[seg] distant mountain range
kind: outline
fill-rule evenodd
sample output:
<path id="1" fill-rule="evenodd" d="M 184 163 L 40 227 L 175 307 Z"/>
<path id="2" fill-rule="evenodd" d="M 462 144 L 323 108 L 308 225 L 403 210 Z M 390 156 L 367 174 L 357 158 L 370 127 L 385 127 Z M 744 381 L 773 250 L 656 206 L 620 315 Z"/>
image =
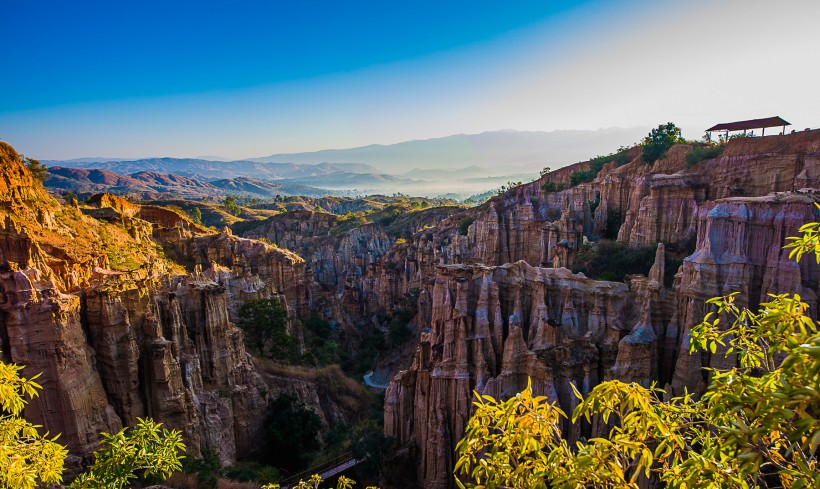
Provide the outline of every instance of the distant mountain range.
<path id="1" fill-rule="evenodd" d="M 285 162 L 307 164 L 353 162 L 372 166 L 385 173 L 398 174 L 406 172 L 410 169 L 455 169 L 471 166 L 483 166 L 495 168 L 515 168 L 518 172 L 535 171 L 546 166 L 557 168 L 601 154 L 608 154 L 623 145 L 630 145 L 640 140 L 648 131 L 647 127 L 631 128 L 611 128 L 595 130 L 570 130 L 546 132 L 527 132 L 510 130 L 487 132 L 479 134 L 460 134 L 439 138 L 410 141 L 387 145 L 372 145 L 348 149 L 336 149 L 302 153 L 276 154 L 250 160 L 260 162 Z"/>
<path id="2" fill-rule="evenodd" d="M 332 164 L 328 163 L 312 164 L 280 163 L 265 163 L 246 160 L 242 161 L 221 161 L 185 158 L 171 158 L 166 157 L 131 160 L 100 161 L 79 159 L 66 161 L 52 160 L 43 161 L 48 167 L 57 166 L 88 169 L 103 169 L 124 175 L 128 175 L 144 171 L 151 171 L 159 173 L 171 173 L 182 176 L 207 181 L 226 178 L 245 177 L 270 180 L 301 178 L 310 178 L 322 175 L 353 173 L 379 173 L 376 169 L 368 165 L 353 163 L 344 163 Z"/>
<path id="3" fill-rule="evenodd" d="M 520 181 L 532 178 L 546 165 L 554 169 L 601 154 L 611 153 L 621 146 L 636 143 L 646 132 L 646 128 L 611 128 L 594 131 L 564 131 L 542 132 L 499 131 L 468 135 L 462 134 L 440 138 L 410 141 L 388 145 L 373 145 L 348 149 L 282 154 L 245 160 L 227 161 L 192 158 L 148 158 L 132 160 L 93 158 L 82 158 L 64 161 L 43 161 L 47 166 L 112 172 L 118 176 L 98 174 L 68 174 L 62 169 L 57 172 L 53 185 L 72 185 L 59 181 L 59 177 L 78 179 L 84 188 L 99 188 L 113 178 L 112 188 L 176 188 L 179 193 L 183 188 L 196 193 L 204 192 L 202 185 L 209 183 L 224 191 L 230 188 L 249 188 L 253 192 L 269 193 L 260 182 L 265 181 L 289 189 L 276 191 L 291 194 L 290 190 L 301 187 L 310 197 L 322 192 L 340 195 L 401 192 L 413 195 L 471 195 L 496 188 L 510 180 Z M 163 175 L 162 181 L 148 182 L 159 177 L 137 176 L 146 172 Z M 167 174 L 196 181 L 190 185 Z M 130 178 L 138 181 L 116 180 Z"/>
<path id="4" fill-rule="evenodd" d="M 152 199 L 174 197 L 199 200 L 205 197 L 221 200 L 227 195 L 238 195 L 263 199 L 273 198 L 277 195 L 297 195 L 313 197 L 322 197 L 339 193 L 294 183 L 277 183 L 269 181 L 244 177 L 217 180 L 208 182 L 173 174 L 165 174 L 149 171 L 138 172 L 130 175 L 122 175 L 108 170 L 59 167 L 51 167 L 44 185 L 48 188 L 61 192 L 69 191 L 79 195 L 86 195 L 106 192 L 122 195 L 135 195 L 143 199 Z"/>

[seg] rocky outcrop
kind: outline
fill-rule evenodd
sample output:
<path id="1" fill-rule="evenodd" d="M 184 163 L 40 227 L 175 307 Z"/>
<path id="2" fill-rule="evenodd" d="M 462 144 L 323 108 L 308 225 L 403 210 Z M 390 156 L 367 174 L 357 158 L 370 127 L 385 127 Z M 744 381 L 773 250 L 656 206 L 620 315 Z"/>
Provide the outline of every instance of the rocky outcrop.
<path id="1" fill-rule="evenodd" d="M 703 202 L 735 196 L 764 196 L 773 192 L 794 192 L 804 188 L 820 188 L 820 131 L 807 131 L 790 135 L 730 140 L 719 158 L 703 161 L 693 166 L 686 165 L 684 157 L 691 147 L 684 145 L 673 146 L 667 157 L 655 163 L 650 173 L 638 181 L 628 193 L 628 203 L 611 196 L 625 193 L 609 177 L 603 177 L 610 182 L 602 183 L 601 205 L 596 213 L 599 221 L 609 213 L 623 213 L 624 221 L 618 235 L 618 240 L 634 245 L 664 242 L 680 249 L 691 251 L 696 232 L 695 219 Z"/>
<path id="2" fill-rule="evenodd" d="M 453 206 L 445 206 L 423 210 L 403 209 L 393 206 L 385 209 L 370 220 L 363 217 L 342 217 L 324 212 L 297 210 L 274 216 L 243 234 L 246 238 L 263 239 L 282 248 L 293 250 L 306 259 L 313 271 L 315 281 L 327 291 L 338 293 L 349 287 L 357 288 L 372 266 L 394 246 L 399 239 L 404 239 L 422 229 L 430 228 L 461 209 Z"/>
<path id="3" fill-rule="evenodd" d="M 67 444 L 72 454 L 87 457 L 96 447 L 99 433 L 135 423 L 138 417 L 149 416 L 185 433 L 191 456 L 203 449 L 213 449 L 224 463 L 230 463 L 256 445 L 267 398 L 265 385 L 244 349 L 242 334 L 228 319 L 226 287 L 203 277 L 179 277 L 163 287 L 154 290 L 150 281 L 134 282 L 113 276 L 78 295 L 60 293 L 33 268 L 0 276 L 4 300 L 0 307 L 4 360 L 25 364 L 27 375 L 42 372 L 39 382 L 45 387 L 41 395 L 30 402 L 24 415 L 55 433 L 62 433 L 61 441 Z"/>
<path id="4" fill-rule="evenodd" d="M 42 373 L 38 381 L 43 387 L 41 394 L 27 405 L 24 414 L 32 423 L 44 425 L 51 433 L 61 433 L 61 443 L 68 443 L 73 454 L 86 455 L 95 449 L 100 431 L 114 432 L 122 426 L 122 421 L 108 402 L 102 381 L 96 371 L 94 352 L 88 349 L 82 326 L 81 300 L 78 296 L 61 293 L 34 268 L 3 272 L 0 276 L 1 299 L 0 304 L 0 335 L 3 360 L 26 365 L 24 373 L 27 377 Z"/>
<path id="5" fill-rule="evenodd" d="M 225 464 L 255 447 L 267 398 L 288 392 L 313 405 L 327 423 L 348 418 L 358 408 L 331 402 L 320 384 L 339 380 L 297 378 L 293 372 L 259 372 L 244 349 L 241 332 L 232 325 L 236 310 L 245 300 L 274 296 L 285 302 L 294 318 L 316 313 L 344 324 L 372 324 L 410 298 L 416 302 L 420 340 L 411 366 L 392 379 L 385 398 L 385 432 L 399 440 L 404 458 L 416 457 L 418 483 L 428 488 L 452 487 L 453 450 L 470 415 L 472 391 L 504 398 L 522 389 L 530 377 L 536 390 L 571 411 L 575 404 L 572 386 L 584 393 L 606 378 L 669 386 L 670 392 L 697 391 L 705 385 L 701 366 L 732 366 L 733 357 L 688 354 L 688 331 L 705 315 L 707 298 L 740 290 L 739 301 L 754 308 L 770 293 L 799 292 L 816 315 L 820 269 L 812 260 L 791 263 L 782 247 L 804 222 L 820 219 L 814 207 L 820 176 L 820 131 L 729 141 L 720 157 L 690 165 L 684 160 L 692 145 L 677 145 L 653 165 L 643 162 L 635 148 L 626 164 L 607 163 L 592 181 L 567 188 L 573 172 L 589 170 L 589 163 L 576 164 L 514 188 L 473 209 L 445 207 L 414 212 L 386 206 L 363 222 L 319 212 L 295 211 L 274 216 L 237 238 L 228 229 L 212 234 L 170 209 L 135 206 L 105 195 L 83 208 L 61 207 L 28 174 L 14 151 L 0 142 L 0 346 L 5 360 L 28 364 L 27 374 L 43 371 L 44 394 L 30 404 L 27 414 L 53 432 L 62 432 L 73 453 L 87 458 L 96 444 L 98 431 L 111 431 L 147 415 L 183 431 L 192 451 L 213 448 Z M 658 247 L 648 276 L 630 275 L 621 283 L 599 281 L 570 272 L 577 250 L 602 237 L 629 245 Z M 569 440 L 602 435 L 603 425 L 565 427 Z M 683 262 L 679 270 L 667 265 L 667 255 Z"/>

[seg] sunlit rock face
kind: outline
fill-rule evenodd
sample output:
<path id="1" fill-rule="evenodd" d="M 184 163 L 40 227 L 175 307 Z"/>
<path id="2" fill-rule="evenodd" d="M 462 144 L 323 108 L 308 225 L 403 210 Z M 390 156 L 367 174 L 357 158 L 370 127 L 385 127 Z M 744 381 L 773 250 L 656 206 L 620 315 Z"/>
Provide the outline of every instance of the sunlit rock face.
<path id="1" fill-rule="evenodd" d="M 113 432 L 146 416 L 184 433 L 189 455 L 195 456 L 205 449 L 214 450 L 224 465 L 260 447 L 261 425 L 269 396 L 268 387 L 245 350 L 242 332 L 233 324 L 234 313 L 245 300 L 276 296 L 298 317 L 312 308 L 314 287 L 311 272 L 299 256 L 256 241 L 233 237 L 229 233 L 209 234 L 173 211 L 134 205 L 111 195 L 96 196 L 84 209 L 59 205 L 28 172 L 13 148 L 0 141 L 0 335 L 2 360 L 26 365 L 25 376 L 41 375 L 38 380 L 44 390 L 26 406 L 25 417 L 52 433 L 61 433 L 60 441 L 70 448 L 72 469 L 80 462 L 89 462 L 101 432 Z M 167 259 L 164 253 L 182 256 L 178 263 Z"/>

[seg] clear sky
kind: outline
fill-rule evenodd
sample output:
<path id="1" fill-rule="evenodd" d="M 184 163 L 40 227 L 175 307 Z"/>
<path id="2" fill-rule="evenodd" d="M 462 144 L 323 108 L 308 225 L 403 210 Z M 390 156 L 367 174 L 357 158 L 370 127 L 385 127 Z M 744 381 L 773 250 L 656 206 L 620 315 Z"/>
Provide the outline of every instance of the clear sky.
<path id="1" fill-rule="evenodd" d="M 820 126 L 820 27 L 820 0 L 750 0 L 406 1 L 223 0 L 163 1 L 3 0 L 0 36 L 4 67 L 0 82 L 0 137 L 25 153 L 45 160 L 89 156 L 121 157 L 214 155 L 235 158 L 381 143 L 501 129 L 544 130 L 647 126 L 674 120 L 688 137 L 700 137 L 704 128 L 717 122 L 780 115 L 800 128 Z"/>

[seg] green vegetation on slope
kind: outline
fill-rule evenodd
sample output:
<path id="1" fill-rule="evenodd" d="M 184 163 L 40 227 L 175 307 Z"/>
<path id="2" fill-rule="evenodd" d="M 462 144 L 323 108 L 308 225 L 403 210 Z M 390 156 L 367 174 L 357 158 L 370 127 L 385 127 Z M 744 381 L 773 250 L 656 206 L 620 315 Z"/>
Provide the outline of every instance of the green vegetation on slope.
<path id="1" fill-rule="evenodd" d="M 690 152 L 686 154 L 685 159 L 689 166 L 693 166 L 703 160 L 716 158 L 720 156 L 725 148 L 725 145 L 710 145 L 699 145 L 694 147 Z"/>
<path id="2" fill-rule="evenodd" d="M 681 129 L 671 122 L 660 125 L 649 133 L 644 139 L 642 146 L 642 157 L 645 162 L 651 163 L 663 157 L 668 149 L 675 144 L 685 142 L 681 134 Z"/>
<path id="3" fill-rule="evenodd" d="M 36 427 L 20 416 L 26 404 L 25 396 L 34 397 L 42 387 L 34 381 L 39 374 L 27 380 L 18 374 L 25 367 L 0 361 L 0 471 L 0 488 L 33 489 L 44 484 L 54 484 L 62 482 L 65 459 L 69 451 L 57 442 L 59 435 L 40 435 Z M 114 434 L 101 433 L 101 447 L 94 455 L 94 463 L 69 485 L 69 489 L 121 489 L 139 477 L 156 477 L 162 480 L 181 467 L 181 454 L 185 449 L 180 431 L 162 429 L 161 425 L 148 419 L 139 419 L 137 424 L 130 428 L 125 428 Z"/>
<path id="4" fill-rule="evenodd" d="M 630 148 L 625 148 L 621 147 L 617 152 L 604 156 L 598 156 L 588 161 L 589 169 L 587 170 L 573 172 L 570 176 L 569 186 L 573 187 L 581 183 L 585 183 L 590 182 L 596 178 L 598 174 L 602 169 L 604 165 L 610 162 L 615 162 L 617 166 L 621 166 L 627 163 L 631 160 L 630 154 Z"/>
<path id="5" fill-rule="evenodd" d="M 580 247 L 575 257 L 572 269 L 573 273 L 582 273 L 586 276 L 597 280 L 618 281 L 623 281 L 627 275 L 635 274 L 648 275 L 654 261 L 656 250 L 656 246 L 631 246 L 612 240 L 603 239 L 598 242 Z M 677 270 L 683 261 L 674 258 L 667 254 L 665 264 L 666 270 Z M 670 287 L 674 278 L 674 273 L 667 273 L 665 277 L 665 286 Z"/>

